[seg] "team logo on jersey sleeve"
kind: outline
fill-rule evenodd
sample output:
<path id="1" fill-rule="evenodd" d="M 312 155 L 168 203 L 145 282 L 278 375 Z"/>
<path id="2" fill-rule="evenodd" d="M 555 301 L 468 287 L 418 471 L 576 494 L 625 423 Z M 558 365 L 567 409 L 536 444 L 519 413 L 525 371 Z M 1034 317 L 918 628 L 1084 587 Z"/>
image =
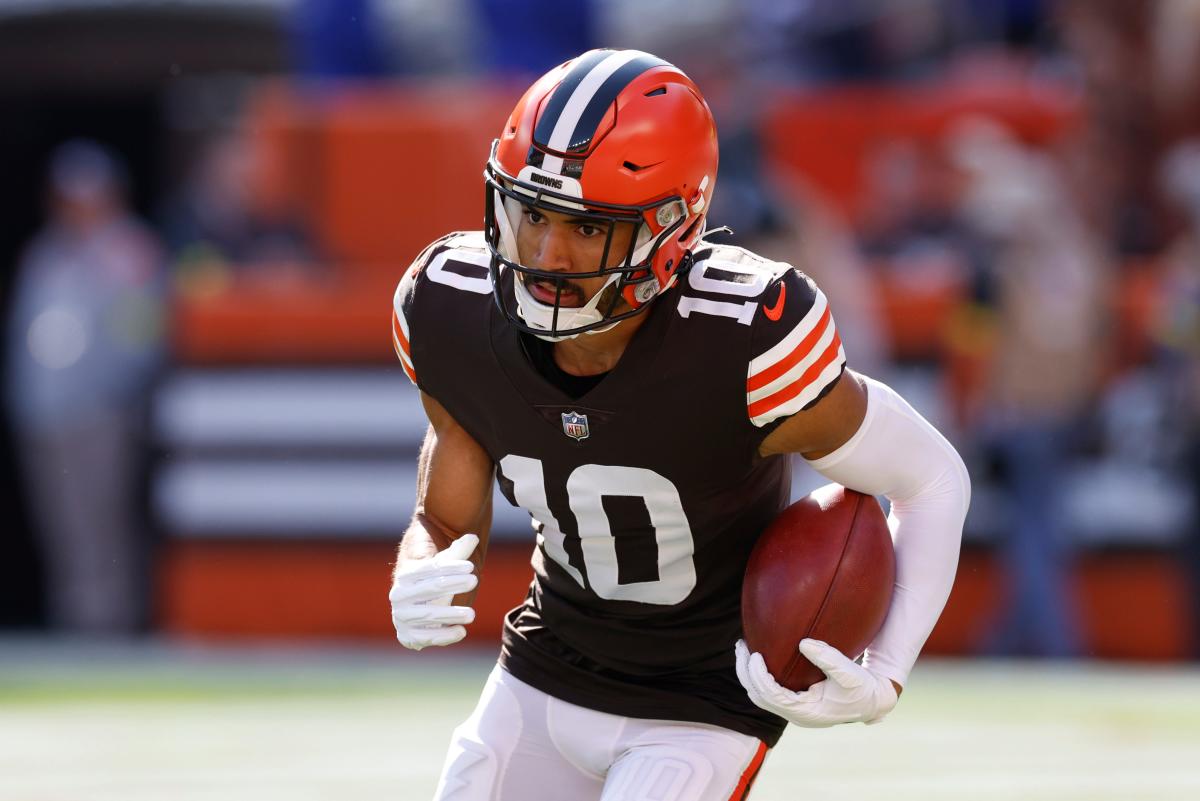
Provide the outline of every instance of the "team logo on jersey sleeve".
<path id="1" fill-rule="evenodd" d="M 590 434 L 587 415 L 578 413 L 574 411 L 561 413 L 563 430 L 566 435 L 578 441 L 588 438 Z"/>

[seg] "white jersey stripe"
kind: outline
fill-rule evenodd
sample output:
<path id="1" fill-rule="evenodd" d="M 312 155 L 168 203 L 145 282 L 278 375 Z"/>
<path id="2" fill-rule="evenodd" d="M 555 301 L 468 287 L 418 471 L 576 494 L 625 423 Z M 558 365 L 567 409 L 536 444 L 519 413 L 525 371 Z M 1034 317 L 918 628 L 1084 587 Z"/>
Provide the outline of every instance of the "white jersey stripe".
<path id="1" fill-rule="evenodd" d="M 809 352 L 790 369 L 769 383 L 747 394 L 747 402 L 752 403 L 769 396 L 789 385 L 800 378 L 808 368 L 814 364 L 824 354 L 835 334 L 836 328 L 831 317 L 822 334 Z"/>
<path id="2" fill-rule="evenodd" d="M 404 351 L 399 341 L 393 336 L 393 344 L 399 359 L 409 371 L 415 373 L 415 368 L 410 358 Z"/>
<path id="3" fill-rule="evenodd" d="M 769 368 L 789 356 L 813 330 L 824 314 L 828 305 L 825 295 L 818 288 L 812 308 L 784 339 L 761 355 L 751 360 L 748 370 L 748 378 Z"/>
<path id="4" fill-rule="evenodd" d="M 407 351 L 411 346 L 411 335 L 403 304 L 402 289 L 413 280 L 413 276 L 406 276 L 400 283 L 393 297 L 394 319 L 395 323 L 389 326 L 391 330 L 395 352 L 402 364 L 405 373 L 414 384 L 416 372 L 411 356 Z M 406 347 L 401 340 L 400 335 L 410 344 Z"/>
<path id="5" fill-rule="evenodd" d="M 411 343 L 411 336 L 409 326 L 404 312 L 403 303 L 401 295 L 401 286 L 398 286 L 393 298 L 393 305 L 396 317 L 399 323 L 405 339 Z"/>
<path id="6" fill-rule="evenodd" d="M 839 345 L 837 356 L 806 388 L 793 398 L 750 419 L 753 425 L 760 427 L 778 418 L 794 414 L 802 410 L 804 406 L 816 399 L 823 390 L 840 374 L 846 359 L 843 347 Z"/>
<path id="7" fill-rule="evenodd" d="M 570 143 L 571 137 L 581 117 L 595 94 L 609 77 L 628 62 L 645 54 L 633 49 L 615 52 L 598 63 L 583 79 L 575 89 L 560 115 L 556 123 L 547 146 L 551 150 L 565 152 Z M 562 157 L 547 154 L 541 166 L 542 170 L 561 175 L 564 161 Z"/>

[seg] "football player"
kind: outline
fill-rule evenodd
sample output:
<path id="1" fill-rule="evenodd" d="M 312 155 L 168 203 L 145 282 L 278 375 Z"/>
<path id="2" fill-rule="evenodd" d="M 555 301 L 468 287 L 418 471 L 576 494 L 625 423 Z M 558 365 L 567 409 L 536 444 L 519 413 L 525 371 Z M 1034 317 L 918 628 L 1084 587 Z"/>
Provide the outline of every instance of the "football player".
<path id="1" fill-rule="evenodd" d="M 789 721 L 804 727 L 879 720 L 891 710 L 951 588 L 969 491 L 968 475 L 953 448 L 893 390 L 850 371 L 827 300 L 811 280 L 792 266 L 705 241 L 706 215 L 717 177 L 718 148 L 714 119 L 698 88 L 675 66 L 637 50 L 593 50 L 548 72 L 522 97 L 493 145 L 485 170 L 486 230 L 451 234 L 431 244 L 406 271 L 394 296 L 393 336 L 403 370 L 419 389 L 431 424 L 420 456 L 416 512 L 400 546 L 390 597 L 398 640 L 411 649 L 445 645 L 463 639 L 490 526 L 493 479 L 510 502 L 530 512 L 536 539 L 533 580 L 525 602 L 506 616 L 501 655 L 474 713 L 454 734 L 435 798 L 463 801 L 634 801 L 722 801 L 745 798 L 765 755 Z M 898 572 L 889 618 L 861 665 L 817 640 L 805 640 L 800 650 L 829 676 L 802 694 L 783 689 L 739 639 L 741 578 L 757 536 L 790 501 L 790 454 L 799 454 L 833 482 L 889 498 Z"/>

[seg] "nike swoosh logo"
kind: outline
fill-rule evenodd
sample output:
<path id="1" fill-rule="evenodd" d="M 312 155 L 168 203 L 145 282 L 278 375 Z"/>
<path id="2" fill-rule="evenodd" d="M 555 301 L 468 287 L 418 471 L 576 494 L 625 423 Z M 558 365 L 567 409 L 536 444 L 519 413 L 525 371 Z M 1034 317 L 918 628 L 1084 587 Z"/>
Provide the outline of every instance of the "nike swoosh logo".
<path id="1" fill-rule="evenodd" d="M 772 321 L 777 321 L 781 318 L 785 302 L 786 294 L 786 284 L 781 283 L 779 295 L 774 305 L 770 307 L 763 305 L 762 309 L 764 314 Z"/>

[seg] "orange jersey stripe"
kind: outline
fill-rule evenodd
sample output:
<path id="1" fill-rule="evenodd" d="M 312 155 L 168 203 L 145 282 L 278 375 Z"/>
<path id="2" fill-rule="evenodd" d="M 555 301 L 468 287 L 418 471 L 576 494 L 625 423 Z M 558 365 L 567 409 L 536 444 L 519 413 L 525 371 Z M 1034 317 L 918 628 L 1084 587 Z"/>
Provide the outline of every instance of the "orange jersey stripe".
<path id="1" fill-rule="evenodd" d="M 417 379 L 414 370 L 410 368 L 404 358 L 402 357 L 398 347 L 396 347 L 397 352 L 401 366 L 408 378 L 415 384 L 417 384 Z"/>
<path id="2" fill-rule="evenodd" d="M 755 418 L 794 398 L 807 388 L 812 382 L 837 356 L 841 346 L 840 337 L 835 330 L 834 336 L 829 345 L 816 362 L 810 366 L 798 379 L 775 393 L 748 405 L 748 414 L 751 419 Z"/>
<path id="3" fill-rule="evenodd" d="M 824 333 L 831 319 L 831 311 L 828 304 L 822 316 L 817 324 L 792 352 L 778 362 L 749 377 L 747 383 L 747 393 L 751 392 L 769 384 L 804 359 Z"/>
<path id="4" fill-rule="evenodd" d="M 403 332 L 399 322 L 398 315 L 393 308 L 392 323 L 393 333 L 395 341 L 400 345 L 405 355 L 411 358 L 411 348 L 409 343 Z"/>
<path id="5" fill-rule="evenodd" d="M 416 375 L 414 369 L 409 366 L 410 357 L 402 347 L 407 345 L 400 327 L 397 323 L 396 314 L 393 310 L 393 346 L 403 370 L 410 380 L 415 384 L 417 383 Z"/>
<path id="6" fill-rule="evenodd" d="M 766 744 L 760 742 L 757 750 L 749 765 L 742 775 L 738 784 L 729 798 L 729 801 L 744 801 L 749 793 L 765 758 L 767 750 Z"/>

